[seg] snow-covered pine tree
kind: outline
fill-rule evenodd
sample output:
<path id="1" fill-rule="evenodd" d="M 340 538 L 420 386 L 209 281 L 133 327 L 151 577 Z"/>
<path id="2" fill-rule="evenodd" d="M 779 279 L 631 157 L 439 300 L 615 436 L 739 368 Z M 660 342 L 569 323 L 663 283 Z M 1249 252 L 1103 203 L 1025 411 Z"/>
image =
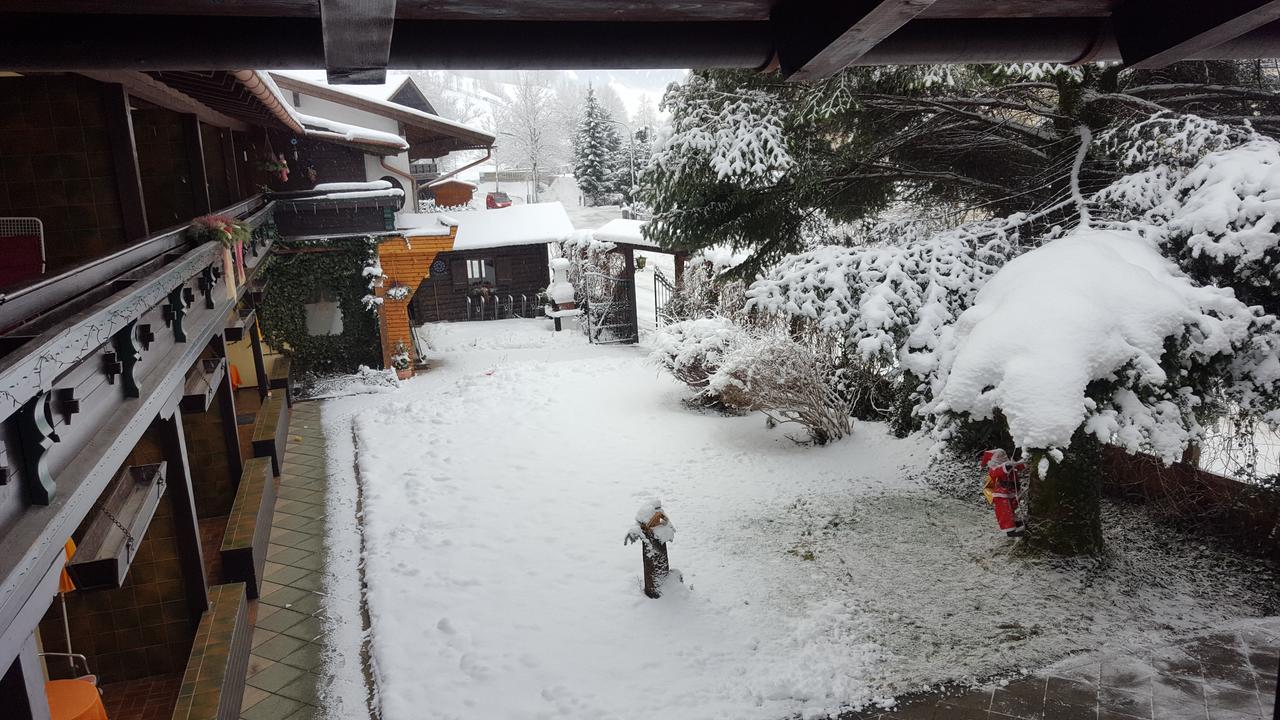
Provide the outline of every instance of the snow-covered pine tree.
<path id="1" fill-rule="evenodd" d="M 573 141 L 574 176 L 588 206 L 601 204 L 609 194 L 619 192 L 619 179 L 627 177 L 627 159 L 622 148 L 622 141 L 610 113 L 601 103 L 592 88 L 589 87 Z"/>

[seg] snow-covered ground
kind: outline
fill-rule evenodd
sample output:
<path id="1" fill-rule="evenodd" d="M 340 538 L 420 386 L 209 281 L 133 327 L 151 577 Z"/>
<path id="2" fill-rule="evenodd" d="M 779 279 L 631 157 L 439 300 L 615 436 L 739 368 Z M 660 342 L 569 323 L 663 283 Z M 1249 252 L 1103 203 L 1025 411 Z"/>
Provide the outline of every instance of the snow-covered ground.
<path id="1" fill-rule="evenodd" d="M 323 412 L 333 457 L 354 459 L 363 506 L 362 526 L 334 526 L 331 544 L 349 548 L 363 533 L 372 651 L 383 715 L 388 720 L 427 718 L 734 719 L 811 717 L 948 681 L 969 681 L 1050 663 L 1073 651 L 1116 648 L 1178 636 L 1260 612 L 1274 586 L 1274 574 L 1193 542 L 1173 541 L 1133 511 L 1108 510 L 1109 557 L 1098 563 L 1056 563 L 1013 554 L 981 501 L 950 499 L 928 489 L 928 443 L 893 438 L 877 423 L 860 423 L 852 437 L 825 448 L 799 446 L 757 416 L 729 417 L 695 411 L 681 403 L 685 391 L 647 361 L 643 347 L 591 347 L 575 332 L 552 333 L 544 320 L 428 325 L 432 369 L 392 392 L 327 400 Z M 676 527 L 671 563 L 683 572 L 684 585 L 653 601 L 640 593 L 640 550 L 621 544 L 637 506 L 658 497 Z M 334 492 L 353 497 L 356 473 L 332 467 Z"/>

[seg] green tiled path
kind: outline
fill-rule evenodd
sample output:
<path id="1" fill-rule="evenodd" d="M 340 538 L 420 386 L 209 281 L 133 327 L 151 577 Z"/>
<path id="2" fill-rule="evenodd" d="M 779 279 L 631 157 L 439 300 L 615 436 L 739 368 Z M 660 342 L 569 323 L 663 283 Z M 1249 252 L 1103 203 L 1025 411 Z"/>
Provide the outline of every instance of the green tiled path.
<path id="1" fill-rule="evenodd" d="M 283 465 L 253 639 L 241 716 L 243 720 L 322 720 L 326 717 L 317 698 L 321 678 L 324 628 L 321 613 L 322 572 L 324 565 L 326 463 L 319 403 L 297 403 L 292 410 L 289 437 Z"/>

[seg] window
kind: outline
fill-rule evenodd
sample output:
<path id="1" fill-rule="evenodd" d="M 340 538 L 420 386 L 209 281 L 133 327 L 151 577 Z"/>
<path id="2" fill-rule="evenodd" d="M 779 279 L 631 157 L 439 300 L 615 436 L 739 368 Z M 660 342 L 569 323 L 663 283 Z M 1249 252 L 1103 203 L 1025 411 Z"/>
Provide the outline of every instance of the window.
<path id="1" fill-rule="evenodd" d="M 487 258 L 476 258 L 466 260 L 466 268 L 468 283 L 470 287 L 493 287 L 496 282 L 496 274 L 494 260 Z"/>
<path id="2" fill-rule="evenodd" d="M 340 335 L 343 331 L 342 311 L 338 304 L 336 294 L 327 289 L 316 289 L 308 298 L 304 305 L 306 328 L 309 335 L 314 336 Z"/>

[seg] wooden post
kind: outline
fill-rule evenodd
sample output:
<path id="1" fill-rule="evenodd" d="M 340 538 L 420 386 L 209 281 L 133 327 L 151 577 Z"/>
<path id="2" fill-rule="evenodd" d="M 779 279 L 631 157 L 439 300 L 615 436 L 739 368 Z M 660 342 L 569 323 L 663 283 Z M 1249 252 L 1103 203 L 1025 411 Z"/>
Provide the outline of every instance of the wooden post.
<path id="1" fill-rule="evenodd" d="M 189 180 L 193 196 L 193 206 L 197 215 L 208 215 L 212 210 L 208 187 L 207 170 L 204 155 L 201 124 L 198 116 L 194 114 L 182 114 L 182 122 L 189 173 Z"/>
<path id="2" fill-rule="evenodd" d="M 123 85 L 116 83 L 104 83 L 105 122 L 111 148 L 124 232 L 128 241 L 135 241 L 146 237 L 149 233 L 135 138 L 128 95 Z"/>
<path id="3" fill-rule="evenodd" d="M 208 583 L 204 568 L 199 525 L 196 512 L 188 457 L 180 412 L 175 401 L 168 417 L 162 417 L 158 420 L 159 440 L 168 467 L 166 481 L 174 516 L 174 527 L 177 539 L 178 553 L 193 627 L 209 607 Z"/>
<path id="4" fill-rule="evenodd" d="M 676 252 L 674 255 L 674 285 L 680 288 L 683 284 L 685 271 L 685 267 L 688 255 L 686 252 Z"/>
<path id="5" fill-rule="evenodd" d="M 629 318 L 631 334 L 628 343 L 637 343 L 639 338 L 639 330 L 637 300 L 635 281 L 635 275 L 636 271 L 634 253 L 634 248 L 626 245 L 622 250 L 625 262 L 624 276 L 627 282 L 627 290 L 630 309 Z"/>
<path id="6" fill-rule="evenodd" d="M 228 462 L 228 469 L 233 485 L 238 485 L 243 469 L 235 404 L 234 390 L 232 386 L 229 359 L 226 374 L 217 392 L 217 398 L 222 418 L 222 427 Z M 220 336 L 213 341 L 222 357 L 228 358 L 227 344 L 224 338 Z"/>
<path id="7" fill-rule="evenodd" d="M 234 134 L 232 130 L 223 128 L 219 130 L 221 146 L 224 158 L 224 169 L 229 193 L 233 202 L 243 199 L 244 195 L 240 185 L 239 175 L 234 143 Z"/>
<path id="8" fill-rule="evenodd" d="M 661 597 L 661 589 L 669 574 L 670 569 L 668 552 L 666 544 L 653 538 L 650 531 L 642 545 L 642 557 L 644 577 L 644 591 L 647 596 L 654 599 Z"/>
<path id="9" fill-rule="evenodd" d="M 50 713 L 44 690 L 44 678 L 34 633 L 22 645 L 17 657 L 7 669 L 0 669 L 0 707 L 5 708 L 6 716 L 18 720 L 50 720 Z"/>
<path id="10" fill-rule="evenodd" d="M 269 393 L 270 383 L 265 366 L 260 335 L 260 321 L 256 320 L 250 330 L 251 345 L 258 382 L 258 390 L 261 399 L 265 399 Z"/>
<path id="11" fill-rule="evenodd" d="M 671 572 L 666 544 L 674 537 L 674 528 L 662 509 L 659 501 L 642 507 L 636 516 L 636 526 L 630 530 L 624 539 L 624 545 L 637 541 L 641 546 L 642 554 L 644 593 L 651 598 L 659 598 Z"/>

